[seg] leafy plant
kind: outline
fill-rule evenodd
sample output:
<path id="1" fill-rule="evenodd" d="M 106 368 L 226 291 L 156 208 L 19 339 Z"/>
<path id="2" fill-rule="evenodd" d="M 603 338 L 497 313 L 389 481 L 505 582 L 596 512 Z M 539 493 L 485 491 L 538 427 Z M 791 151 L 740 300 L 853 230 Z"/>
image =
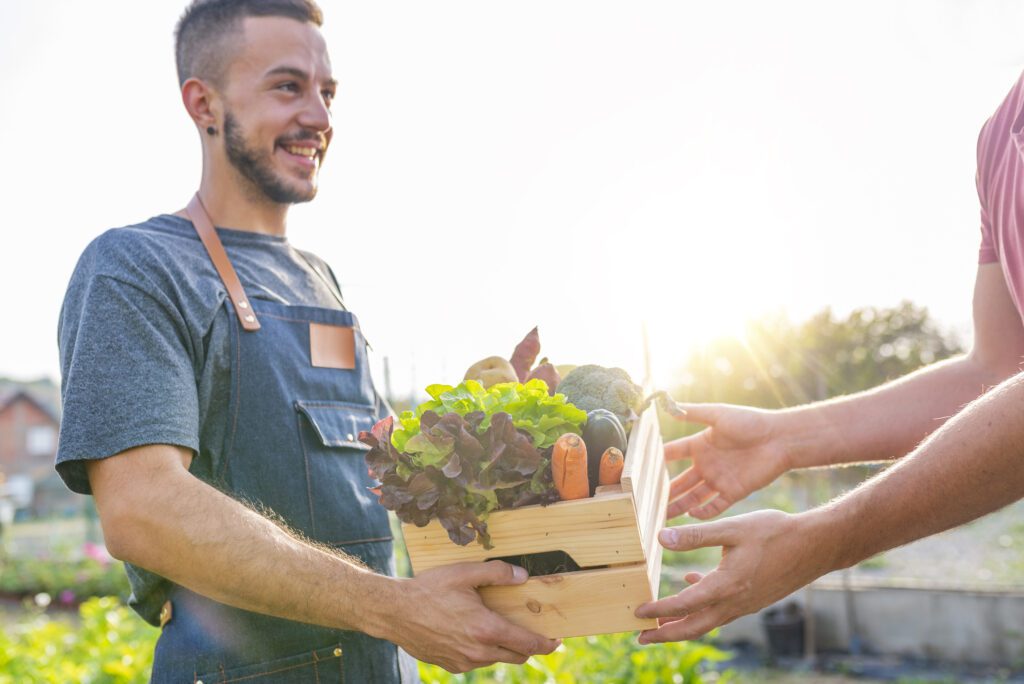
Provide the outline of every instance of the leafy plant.
<path id="1" fill-rule="evenodd" d="M 452 675 L 439 667 L 420 663 L 420 676 L 425 684 L 487 683 L 498 682 L 509 684 L 570 684 L 578 682 L 590 684 L 606 684 L 626 682 L 641 684 L 706 684 L 732 681 L 732 672 L 717 672 L 714 665 L 729 658 L 729 654 L 705 642 L 668 643 L 651 646 L 639 646 L 633 634 L 623 633 L 565 640 L 559 649 L 547 656 L 534 656 L 523 666 L 500 664 L 461 675 Z"/>
<path id="2" fill-rule="evenodd" d="M 359 439 L 372 448 L 365 456 L 371 475 L 382 483 L 376 489 L 382 505 L 395 512 L 401 521 L 423 526 L 436 517 L 454 542 L 463 546 L 477 539 L 486 549 L 491 547 L 485 519 L 491 511 L 559 500 L 551 479 L 550 450 L 557 437 L 569 431 L 578 434 L 587 414 L 567 403 L 562 395 L 549 396 L 545 382 L 534 379 L 526 384 L 502 383 L 487 389 L 472 379 L 456 387 L 437 385 L 427 388 L 433 398 L 413 411 L 403 412 L 397 429 L 391 416 L 377 423 L 370 432 L 361 433 Z"/>
<path id="3" fill-rule="evenodd" d="M 154 646 L 158 631 L 146 623 L 112 597 L 90 599 L 79 607 L 79 623 L 77 627 L 68 621 L 52 619 L 41 613 L 33 614 L 14 625 L 6 625 L 0 633 L 0 684 L 64 684 L 68 682 L 88 682 L 92 684 L 143 684 L 149 680 Z"/>
<path id="4" fill-rule="evenodd" d="M 431 400 L 419 405 L 415 411 L 405 411 L 399 416 L 400 427 L 392 434 L 393 446 L 400 451 L 407 451 L 407 442 L 421 432 L 421 417 L 429 411 L 442 416 L 449 412 L 464 416 L 479 412 L 484 415 L 479 425 L 481 430 L 487 430 L 494 415 L 501 413 L 510 414 L 514 428 L 527 431 L 537 449 L 544 449 L 553 445 L 560 436 L 568 432 L 580 433 L 581 427 L 586 421 L 586 412 L 568 403 L 562 394 L 549 395 L 547 385 L 543 380 L 535 379 L 524 383 L 501 383 L 485 388 L 474 380 L 469 380 L 455 387 L 438 384 L 428 386 L 426 390 Z"/>
<path id="5" fill-rule="evenodd" d="M 27 596 L 42 593 L 48 594 L 61 603 L 72 604 L 88 597 L 114 595 L 127 597 L 131 590 L 121 562 L 99 560 L 87 557 L 79 560 L 57 560 L 26 558 L 7 558 L 0 561 L 0 593 L 19 596 Z"/>

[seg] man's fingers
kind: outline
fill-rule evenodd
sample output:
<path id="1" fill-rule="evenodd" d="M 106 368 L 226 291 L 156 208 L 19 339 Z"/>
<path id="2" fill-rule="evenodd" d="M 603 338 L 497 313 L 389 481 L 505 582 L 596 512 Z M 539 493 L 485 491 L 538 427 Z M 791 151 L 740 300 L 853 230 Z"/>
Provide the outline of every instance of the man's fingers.
<path id="1" fill-rule="evenodd" d="M 500 662 L 518 665 L 524 664 L 531 656 L 527 654 L 522 654 L 500 647 L 494 647 L 488 654 L 488 661 L 477 667 L 486 667 L 496 662 Z"/>
<path id="2" fill-rule="evenodd" d="M 735 593 L 732 587 L 719 571 L 714 571 L 698 582 L 685 589 L 678 594 L 661 600 L 644 604 L 634 612 L 639 618 L 683 617 L 698 612 Z"/>
<path id="3" fill-rule="evenodd" d="M 684 551 L 713 546 L 731 546 L 735 544 L 733 519 L 727 518 L 715 522 L 663 528 L 659 533 L 658 539 L 664 548 L 672 550 Z"/>
<path id="4" fill-rule="evenodd" d="M 702 476 L 691 466 L 678 475 L 670 481 L 670 489 L 669 498 L 673 499 L 689 491 L 703 480 Z"/>
<path id="5" fill-rule="evenodd" d="M 664 457 L 666 461 L 672 461 L 692 459 L 694 454 L 697 441 L 702 439 L 702 432 L 697 434 L 670 441 L 664 445 Z"/>
<path id="6" fill-rule="evenodd" d="M 706 482 L 701 482 L 681 496 L 672 501 L 669 505 L 666 511 L 666 518 L 670 519 L 687 512 L 700 507 L 718 493 Z M 674 496 L 670 489 L 670 500 Z"/>
<path id="7" fill-rule="evenodd" d="M 683 578 L 686 583 L 690 584 L 694 584 L 702 580 L 705 574 L 698 572 L 694 571 L 692 572 L 688 572 Z"/>
<path id="8" fill-rule="evenodd" d="M 524 568 L 501 561 L 494 560 L 481 563 L 462 563 L 462 568 L 473 587 L 478 587 L 521 584 L 528 579 L 528 573 Z"/>
<path id="9" fill-rule="evenodd" d="M 718 420 L 721 413 L 721 405 L 708 403 L 698 404 L 677 402 L 676 406 L 683 411 L 685 411 L 685 415 L 677 419 L 687 422 L 709 425 L 713 425 Z"/>
<path id="10" fill-rule="evenodd" d="M 703 636 L 715 628 L 730 621 L 731 621 L 723 606 L 715 606 L 689 616 L 663 624 L 656 629 L 643 631 L 637 640 L 642 644 L 661 643 L 667 642 L 693 640 Z"/>
<path id="11" fill-rule="evenodd" d="M 562 643 L 558 639 L 549 639 L 502 619 L 503 627 L 501 632 L 493 642 L 498 646 L 522 655 L 545 655 L 551 653 Z"/>
<path id="12" fill-rule="evenodd" d="M 727 509 L 732 504 L 727 498 L 720 494 L 719 496 L 695 509 L 689 510 L 689 515 L 698 519 L 704 520 L 718 516 Z"/>

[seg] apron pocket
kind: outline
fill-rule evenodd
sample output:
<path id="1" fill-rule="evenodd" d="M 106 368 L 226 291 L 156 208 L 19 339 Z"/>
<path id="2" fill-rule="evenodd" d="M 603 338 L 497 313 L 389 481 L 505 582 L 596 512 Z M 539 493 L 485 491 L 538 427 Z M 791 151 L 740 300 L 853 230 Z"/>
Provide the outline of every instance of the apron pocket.
<path id="1" fill-rule="evenodd" d="M 358 441 L 359 432 L 372 428 L 376 414 L 375 406 L 340 401 L 298 400 L 295 404 L 305 463 L 311 536 L 318 541 L 333 545 L 340 545 L 391 540 L 391 534 L 386 511 L 369 489 L 377 484 L 368 474 L 364 456 L 370 448 Z"/>
<path id="2" fill-rule="evenodd" d="M 230 684 L 243 681 L 247 684 L 304 684 L 311 681 L 326 683 L 340 683 L 344 681 L 343 666 L 344 655 L 340 643 L 328 647 L 262 663 L 201 674 L 196 677 L 196 684 Z"/>

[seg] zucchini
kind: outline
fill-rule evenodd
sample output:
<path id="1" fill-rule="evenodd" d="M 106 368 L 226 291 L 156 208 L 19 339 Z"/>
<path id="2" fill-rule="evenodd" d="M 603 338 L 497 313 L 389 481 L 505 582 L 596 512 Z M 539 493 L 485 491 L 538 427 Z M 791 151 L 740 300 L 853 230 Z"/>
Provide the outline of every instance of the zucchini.
<path id="1" fill-rule="evenodd" d="M 626 433 L 621 421 L 614 413 L 605 409 L 594 409 L 587 413 L 587 421 L 582 430 L 582 437 L 587 450 L 588 460 L 588 476 L 590 488 L 590 495 L 593 496 L 599 481 L 600 461 L 602 456 L 609 447 L 615 447 L 625 454 L 627 445 Z"/>

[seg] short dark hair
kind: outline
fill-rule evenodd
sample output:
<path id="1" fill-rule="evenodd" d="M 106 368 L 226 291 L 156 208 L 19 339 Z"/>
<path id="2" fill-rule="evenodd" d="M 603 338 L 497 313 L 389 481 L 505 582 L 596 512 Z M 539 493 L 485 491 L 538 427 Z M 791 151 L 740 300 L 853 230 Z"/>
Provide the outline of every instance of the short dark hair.
<path id="1" fill-rule="evenodd" d="M 175 31 L 175 55 L 179 86 L 190 78 L 197 77 L 207 79 L 219 85 L 229 60 L 225 59 L 225 49 L 232 47 L 243 19 L 249 17 L 277 16 L 289 18 L 322 26 L 323 20 L 321 8 L 312 0 L 193 0 L 178 21 Z"/>

